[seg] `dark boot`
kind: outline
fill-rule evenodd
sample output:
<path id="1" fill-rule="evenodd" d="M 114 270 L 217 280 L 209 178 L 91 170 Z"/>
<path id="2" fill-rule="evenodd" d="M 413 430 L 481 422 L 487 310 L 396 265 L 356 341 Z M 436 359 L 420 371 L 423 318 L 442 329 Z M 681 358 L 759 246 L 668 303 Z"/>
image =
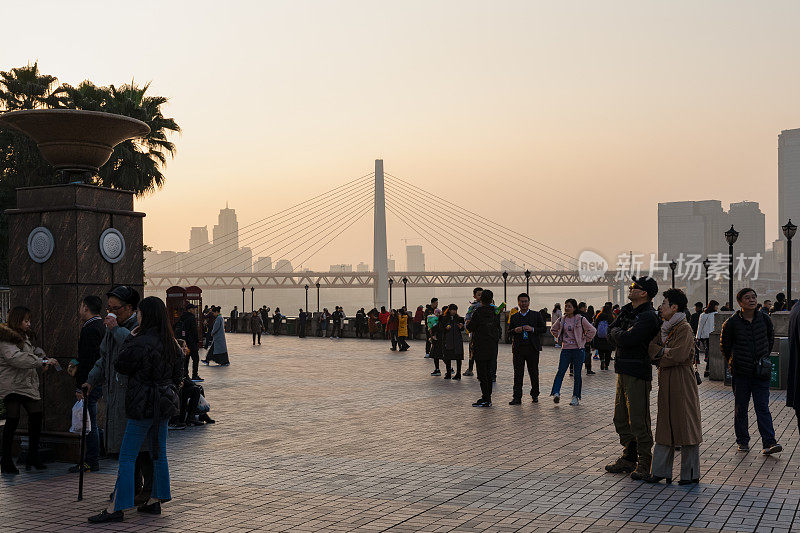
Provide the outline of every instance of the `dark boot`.
<path id="1" fill-rule="evenodd" d="M 612 473 L 630 473 L 636 470 L 638 458 L 636 441 L 631 441 L 625 448 L 621 457 L 616 460 L 616 461 L 605 466 L 605 471 Z"/>
<path id="2" fill-rule="evenodd" d="M 43 417 L 42 413 L 31 413 L 29 416 L 28 426 L 29 434 L 29 447 L 26 459 L 26 470 L 30 470 L 32 467 L 38 470 L 46 469 L 40 458 L 39 451 Z"/>

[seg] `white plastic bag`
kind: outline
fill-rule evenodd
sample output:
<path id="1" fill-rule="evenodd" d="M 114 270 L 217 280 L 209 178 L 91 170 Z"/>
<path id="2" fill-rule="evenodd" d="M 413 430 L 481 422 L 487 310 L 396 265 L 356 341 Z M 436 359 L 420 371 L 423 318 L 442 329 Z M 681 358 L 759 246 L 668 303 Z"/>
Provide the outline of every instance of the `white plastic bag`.
<path id="1" fill-rule="evenodd" d="M 205 399 L 203 395 L 201 395 L 198 402 L 197 411 L 201 413 L 206 413 L 210 411 L 210 406 L 206 399 Z"/>
<path id="2" fill-rule="evenodd" d="M 72 409 L 72 424 L 69 432 L 80 435 L 82 428 L 81 420 L 83 409 L 83 400 L 78 400 L 74 405 Z M 91 421 L 87 410 L 85 422 L 86 424 L 86 434 L 91 433 Z"/>

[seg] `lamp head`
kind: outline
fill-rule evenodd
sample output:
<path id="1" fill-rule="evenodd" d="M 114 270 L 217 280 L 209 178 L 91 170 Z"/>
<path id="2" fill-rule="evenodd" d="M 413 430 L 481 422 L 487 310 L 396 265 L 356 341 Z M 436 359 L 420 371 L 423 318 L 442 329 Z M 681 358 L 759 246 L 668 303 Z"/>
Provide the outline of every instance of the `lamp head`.
<path id="1" fill-rule="evenodd" d="M 733 225 L 731 225 L 731 228 L 724 233 L 727 243 L 731 246 L 735 244 L 739 236 L 739 232 L 734 229 Z"/>
<path id="2" fill-rule="evenodd" d="M 788 223 L 782 227 L 783 233 L 787 240 L 791 240 L 794 236 L 797 230 L 797 226 L 792 223 L 790 218 Z"/>

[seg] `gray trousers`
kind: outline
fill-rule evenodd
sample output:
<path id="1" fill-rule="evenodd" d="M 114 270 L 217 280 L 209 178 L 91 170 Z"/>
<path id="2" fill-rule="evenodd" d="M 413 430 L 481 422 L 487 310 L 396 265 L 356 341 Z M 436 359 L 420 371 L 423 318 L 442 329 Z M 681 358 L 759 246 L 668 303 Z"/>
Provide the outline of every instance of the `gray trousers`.
<path id="1" fill-rule="evenodd" d="M 673 467 L 675 451 L 674 447 L 659 444 L 655 444 L 653 451 L 653 455 L 651 473 L 654 476 L 671 479 L 673 476 Z M 691 480 L 700 478 L 699 469 L 699 445 L 681 445 L 681 480 Z"/>

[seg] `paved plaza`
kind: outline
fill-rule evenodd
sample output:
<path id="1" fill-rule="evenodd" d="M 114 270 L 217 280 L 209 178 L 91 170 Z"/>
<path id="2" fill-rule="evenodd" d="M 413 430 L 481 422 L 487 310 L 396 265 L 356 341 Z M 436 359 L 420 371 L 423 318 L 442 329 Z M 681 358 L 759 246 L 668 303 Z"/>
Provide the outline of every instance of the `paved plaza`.
<path id="1" fill-rule="evenodd" d="M 694 488 L 646 484 L 604 472 L 603 466 L 621 452 L 612 424 L 615 375 L 608 371 L 585 377 L 582 406 L 554 405 L 547 396 L 555 372 L 557 351 L 551 347 L 542 352 L 542 402 L 509 407 L 511 383 L 510 347 L 501 345 L 494 408 L 478 409 L 469 406 L 480 394 L 475 377 L 458 382 L 429 377 L 433 362 L 423 358 L 423 343 L 415 341 L 409 353 L 389 352 L 388 342 L 264 336 L 262 347 L 251 347 L 248 335 L 229 335 L 231 367 L 200 368 L 216 425 L 170 432 L 168 446 L 174 498 L 159 518 L 128 512 L 122 524 L 87 526 L 86 517 L 102 509 L 115 480 L 115 462 L 103 461 L 103 472 L 87 474 L 85 501 L 76 503 L 77 476 L 64 474 L 68 465 L 52 463 L 45 473 L 25 473 L 0 481 L 0 532 L 31 531 L 244 532 L 263 531 L 800 531 L 800 442 L 793 410 L 785 408 L 785 393 L 773 393 L 771 406 L 777 435 L 785 451 L 775 457 L 761 457 L 753 412 L 750 417 L 754 449 L 748 454 L 737 453 L 733 433 L 733 397 L 721 383 L 705 381 L 701 386 L 704 441 L 701 447 L 702 483 Z M 568 401 L 573 382 L 567 377 L 562 392 Z M 656 390 L 652 393 L 654 422 Z"/>

